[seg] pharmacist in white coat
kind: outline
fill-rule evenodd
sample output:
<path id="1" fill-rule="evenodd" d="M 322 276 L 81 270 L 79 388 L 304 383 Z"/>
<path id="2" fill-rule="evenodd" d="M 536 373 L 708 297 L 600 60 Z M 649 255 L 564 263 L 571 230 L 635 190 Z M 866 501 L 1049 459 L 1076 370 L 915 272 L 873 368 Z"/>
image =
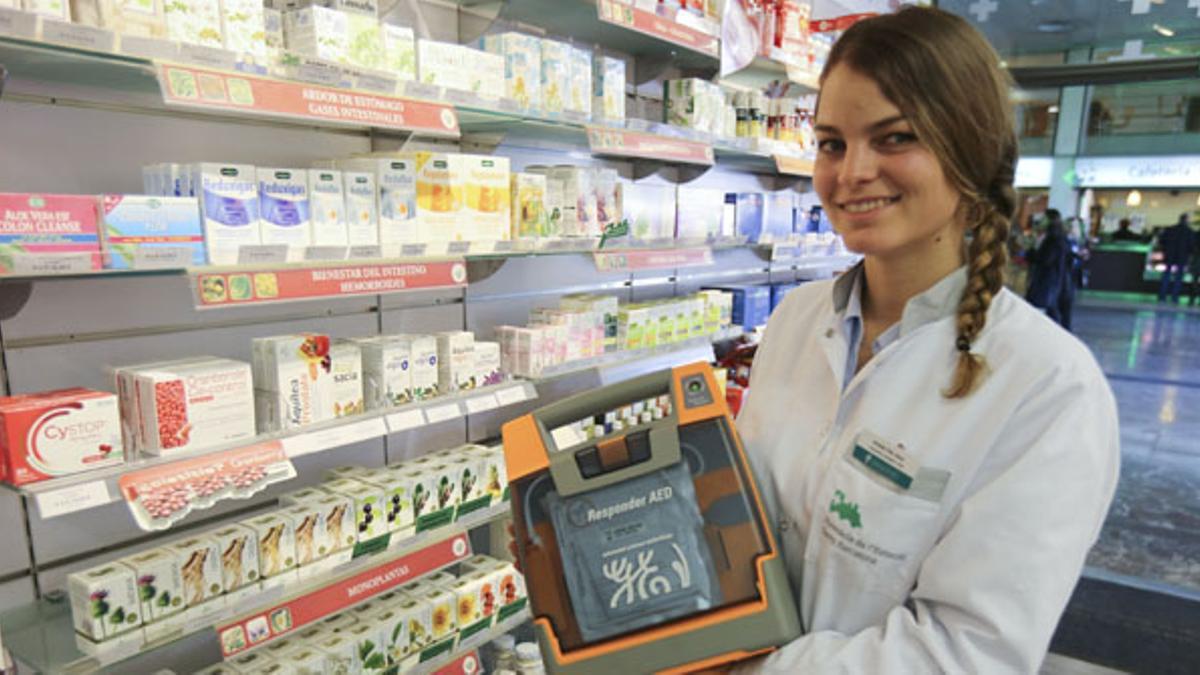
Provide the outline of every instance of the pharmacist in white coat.
<path id="1" fill-rule="evenodd" d="M 749 398 L 737 424 L 776 524 L 806 634 L 768 656 L 742 665 L 740 670 L 776 673 L 1036 673 L 1106 514 L 1118 478 L 1119 442 L 1115 404 L 1102 372 L 1083 344 L 1001 285 L 1016 152 L 1005 77 L 985 40 L 962 19 L 937 10 L 915 8 L 858 23 L 837 42 L 825 71 L 816 120 L 820 147 L 813 182 L 836 228 L 864 262 L 835 281 L 806 284 L 793 291 L 771 319 L 754 363 Z"/>

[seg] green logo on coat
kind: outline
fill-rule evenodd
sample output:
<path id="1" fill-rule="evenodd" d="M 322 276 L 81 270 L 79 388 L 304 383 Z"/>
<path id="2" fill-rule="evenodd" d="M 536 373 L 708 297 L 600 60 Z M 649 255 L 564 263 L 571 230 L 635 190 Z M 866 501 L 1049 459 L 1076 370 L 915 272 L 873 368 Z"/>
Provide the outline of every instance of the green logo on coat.
<path id="1" fill-rule="evenodd" d="M 861 518 L 857 503 L 845 502 L 845 494 L 840 490 L 835 491 L 834 499 L 830 504 L 830 512 L 837 514 L 840 519 L 849 523 L 852 528 L 860 529 L 862 527 Z"/>

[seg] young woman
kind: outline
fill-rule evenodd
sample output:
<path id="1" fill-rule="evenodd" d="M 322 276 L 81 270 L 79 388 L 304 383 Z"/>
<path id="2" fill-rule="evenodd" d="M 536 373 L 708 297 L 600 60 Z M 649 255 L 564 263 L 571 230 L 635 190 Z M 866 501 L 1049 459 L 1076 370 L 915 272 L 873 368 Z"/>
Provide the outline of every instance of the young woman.
<path id="1" fill-rule="evenodd" d="M 938 10 L 913 8 L 856 23 L 835 45 L 824 72 L 816 120 L 819 148 L 813 183 L 838 232 L 864 262 L 834 281 L 808 284 L 793 292 L 771 319 L 755 361 L 747 404 L 738 426 L 776 521 L 806 635 L 742 669 L 775 673 L 1036 673 L 1106 514 L 1118 476 L 1119 440 L 1114 399 L 1094 359 L 1080 342 L 1002 286 L 1017 149 L 1006 78 L 996 53 L 963 19 Z"/>

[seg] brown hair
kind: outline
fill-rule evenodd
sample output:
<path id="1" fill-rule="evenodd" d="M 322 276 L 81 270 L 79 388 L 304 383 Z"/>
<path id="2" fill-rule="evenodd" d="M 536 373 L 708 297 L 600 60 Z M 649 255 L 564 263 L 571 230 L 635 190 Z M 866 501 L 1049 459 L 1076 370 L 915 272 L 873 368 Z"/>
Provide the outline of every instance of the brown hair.
<path id="1" fill-rule="evenodd" d="M 934 153 L 951 184 L 960 192 L 968 227 L 968 282 L 957 309 L 956 321 L 958 361 L 950 387 L 942 393 L 949 398 L 966 397 L 982 380 L 986 365 L 982 356 L 971 352 L 971 345 L 983 330 L 991 301 L 1002 288 L 1010 219 L 1016 208 L 1016 196 L 1012 186 L 1017 155 L 1017 143 L 1009 96 L 1010 79 L 999 65 L 1000 58 L 982 35 L 959 16 L 933 8 L 908 7 L 896 13 L 858 21 L 835 43 L 821 76 L 822 83 L 836 66 L 844 64 L 875 81 L 884 95 L 903 112 L 921 142 Z"/>

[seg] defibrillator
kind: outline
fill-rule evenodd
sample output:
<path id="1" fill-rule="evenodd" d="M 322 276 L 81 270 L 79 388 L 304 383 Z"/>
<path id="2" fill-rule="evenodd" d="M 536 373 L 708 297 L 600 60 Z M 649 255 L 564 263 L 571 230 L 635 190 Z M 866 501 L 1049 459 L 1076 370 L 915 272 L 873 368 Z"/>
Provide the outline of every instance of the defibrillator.
<path id="1" fill-rule="evenodd" d="M 784 564 L 732 420 L 710 366 L 698 362 L 580 394 L 538 409 L 503 426 L 503 441 L 511 489 L 516 549 L 526 578 L 535 629 L 548 670 L 555 673 L 686 672 L 750 658 L 793 640 L 801 631 Z"/>

